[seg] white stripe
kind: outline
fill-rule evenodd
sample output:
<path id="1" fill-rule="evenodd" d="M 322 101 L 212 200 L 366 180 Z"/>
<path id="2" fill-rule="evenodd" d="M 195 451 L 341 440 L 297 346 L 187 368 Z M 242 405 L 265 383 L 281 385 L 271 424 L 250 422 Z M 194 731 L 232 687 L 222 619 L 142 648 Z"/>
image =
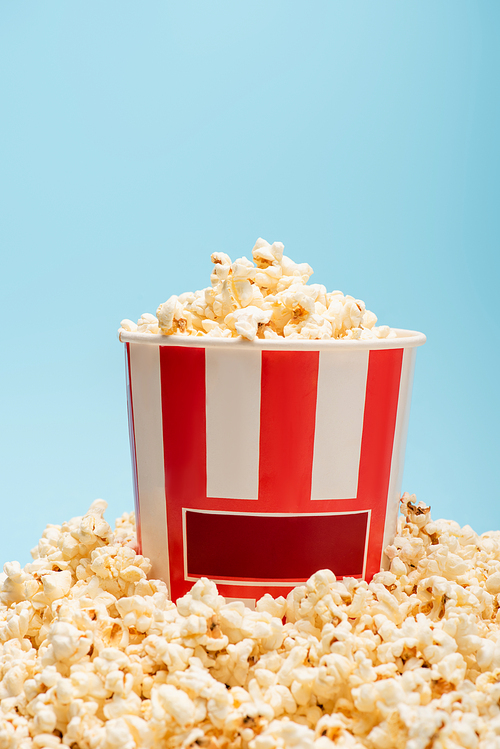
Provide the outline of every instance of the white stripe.
<path id="1" fill-rule="evenodd" d="M 398 404 L 395 429 L 394 442 L 386 510 L 386 515 L 382 551 L 382 566 L 386 568 L 389 566 L 389 561 L 383 551 L 387 546 L 393 542 L 396 530 L 400 495 L 403 476 L 405 453 L 408 429 L 412 389 L 417 348 L 405 348 L 403 354 Z"/>
<path id="2" fill-rule="evenodd" d="M 364 411 L 369 351 L 346 351 L 321 351 L 319 358 L 315 439 L 313 461 L 311 500 L 356 498 L 358 479 Z"/>
<path id="3" fill-rule="evenodd" d="M 206 430 L 207 453 L 207 497 L 258 500 L 258 495 L 260 421 L 261 363 L 261 351 L 249 348 L 226 350 L 206 347 Z"/>
<path id="4" fill-rule="evenodd" d="M 129 343 L 132 398 L 137 462 L 137 472 L 142 544 L 143 552 L 152 562 L 151 577 L 163 579 L 170 586 L 165 487 L 160 374 L 159 347 Z"/>

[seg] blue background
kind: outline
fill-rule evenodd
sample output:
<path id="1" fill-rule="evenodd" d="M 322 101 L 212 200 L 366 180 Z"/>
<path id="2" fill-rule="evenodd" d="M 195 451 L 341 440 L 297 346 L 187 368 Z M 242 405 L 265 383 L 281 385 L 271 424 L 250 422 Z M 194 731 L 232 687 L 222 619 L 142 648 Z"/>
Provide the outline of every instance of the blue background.
<path id="1" fill-rule="evenodd" d="M 115 335 L 120 319 L 152 311 L 171 294 L 208 286 L 212 250 L 248 256 L 257 236 L 284 241 L 287 255 L 314 266 L 313 280 L 362 298 L 382 323 L 425 331 L 429 339 L 418 355 L 403 488 L 432 505 L 433 515 L 451 517 L 481 531 L 500 527 L 497 468 L 499 404 L 498 239 L 500 3 L 486 0 L 409 0 L 201 2 L 107 0 L 70 3 L 53 0 L 43 3 L 2 2 L 0 9 L 1 302 L 2 306 L 0 560 L 16 558 L 25 563 L 44 526 L 84 512 L 95 497 L 109 501 L 108 521 L 133 506 L 126 410 L 123 350 Z"/>

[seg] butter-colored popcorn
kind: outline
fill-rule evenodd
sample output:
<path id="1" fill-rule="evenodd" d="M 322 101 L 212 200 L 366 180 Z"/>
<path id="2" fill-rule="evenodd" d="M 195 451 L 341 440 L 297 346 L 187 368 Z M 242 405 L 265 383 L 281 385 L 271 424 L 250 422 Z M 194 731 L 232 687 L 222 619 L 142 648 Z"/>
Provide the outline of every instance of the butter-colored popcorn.
<path id="1" fill-rule="evenodd" d="M 482 749 L 500 746 L 500 618 L 499 614 L 500 532 L 479 535 L 450 521 L 431 521 L 429 508 L 405 494 L 395 542 L 387 549 L 391 569 L 379 572 L 370 583 L 351 578 L 337 580 L 329 570 L 320 570 L 285 598 L 262 597 L 253 612 L 237 601 L 226 603 L 212 582 L 202 578 L 175 604 L 169 601 L 164 582 L 146 579 L 151 564 L 134 550 L 134 517 L 128 513 L 118 520 L 114 533 L 103 518 L 105 503 L 96 501 L 85 516 L 47 527 L 26 568 L 7 562 L 0 586 L 0 747 L 22 749 L 77 745 L 92 749 L 170 747 L 221 749 L 262 749 L 278 747 L 407 747 L 411 749 L 461 746 Z M 255 252 L 257 268 L 264 271 L 280 262 L 280 247 L 263 244 Z M 214 285 L 225 283 L 229 277 L 230 259 L 219 253 Z M 315 304 L 332 305 L 322 289 L 314 289 Z M 241 263 L 241 274 L 252 272 L 249 264 Z"/>
<path id="2" fill-rule="evenodd" d="M 234 261 L 224 252 L 214 252 L 211 256 L 213 268 L 210 278 L 211 286 L 201 290 L 172 296 L 158 307 L 156 316 L 144 313 L 136 324 L 126 318 L 121 322 L 121 331 L 168 335 L 220 337 L 241 337 L 249 340 L 282 338 L 319 340 L 340 338 L 358 340 L 395 337 L 395 332 L 387 326 L 374 327 L 378 318 L 365 307 L 364 302 L 339 291 L 327 292 L 325 287 L 319 284 L 307 284 L 314 270 L 306 263 L 296 263 L 283 254 L 284 246 L 281 242 L 270 243 L 259 237 L 252 250 L 252 261 L 243 256 Z"/>
<path id="3" fill-rule="evenodd" d="M 137 332 L 144 333 L 148 333 L 155 334 L 160 332 L 159 323 L 157 317 L 149 313 L 144 313 L 139 319 L 137 323 Z"/>
<path id="4" fill-rule="evenodd" d="M 269 322 L 271 317 L 271 312 L 268 310 L 264 310 L 252 305 L 241 309 L 237 309 L 228 314 L 225 318 L 225 324 L 234 327 L 235 332 L 245 338 L 252 340 L 256 337 L 259 326 L 263 326 Z"/>
<path id="5" fill-rule="evenodd" d="M 128 319 L 123 319 L 120 324 L 120 327 L 128 332 L 137 332 L 138 327 L 137 324 L 132 321 Z"/>

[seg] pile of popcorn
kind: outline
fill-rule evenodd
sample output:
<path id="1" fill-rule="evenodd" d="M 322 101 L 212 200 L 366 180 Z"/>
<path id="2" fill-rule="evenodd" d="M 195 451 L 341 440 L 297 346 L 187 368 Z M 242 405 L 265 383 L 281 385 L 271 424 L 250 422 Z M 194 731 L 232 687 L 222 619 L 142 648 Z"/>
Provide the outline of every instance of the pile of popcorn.
<path id="1" fill-rule="evenodd" d="M 226 603 L 212 582 L 202 578 L 176 605 L 169 600 L 165 583 L 147 578 L 151 563 L 135 551 L 134 515 L 124 514 L 113 532 L 102 516 L 107 503 L 97 500 L 86 514 L 61 525 L 48 525 L 32 554 L 34 561 L 22 569 L 17 562 L 5 564 L 0 596 L 0 749 L 56 748 L 63 745 L 79 749 L 145 749 L 155 747 L 194 749 L 272 749 L 276 747 L 373 749 L 451 747 L 500 748 L 500 531 L 478 535 L 469 527 L 445 520 L 431 521 L 429 509 L 405 493 L 397 536 L 387 551 L 391 570 L 378 573 L 370 584 L 350 577 L 338 582 L 330 571 L 321 570 L 283 599 L 264 595 L 253 612 L 241 602 Z"/>
<path id="2" fill-rule="evenodd" d="M 364 339 L 395 337 L 395 332 L 387 326 L 374 327 L 378 317 L 365 308 L 364 302 L 338 291 L 327 292 L 324 285 L 307 283 L 314 270 L 306 263 L 296 263 L 283 254 L 284 246 L 280 241 L 271 244 L 259 237 L 252 251 L 253 262 L 243 257 L 232 262 L 227 254 L 217 251 L 210 256 L 214 267 L 211 276 L 211 286 L 202 290 L 172 296 L 158 308 L 156 316 L 146 313 L 135 323 L 127 319 L 120 323 L 124 331 L 169 335 L 218 337 L 229 338 L 241 336 L 249 340 L 287 338 L 316 339 Z"/>

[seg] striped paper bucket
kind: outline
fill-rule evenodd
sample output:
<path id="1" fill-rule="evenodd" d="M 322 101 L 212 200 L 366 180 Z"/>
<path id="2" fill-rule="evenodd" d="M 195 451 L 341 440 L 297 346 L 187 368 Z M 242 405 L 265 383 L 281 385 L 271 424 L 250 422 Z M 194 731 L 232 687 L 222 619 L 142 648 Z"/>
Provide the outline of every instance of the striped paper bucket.
<path id="1" fill-rule="evenodd" d="M 398 329 L 396 339 L 357 341 L 327 341 L 214 339 L 129 333 L 122 330 L 119 336 L 126 346 L 130 435 L 134 473 L 138 544 L 153 563 L 152 574 L 166 581 L 173 600 L 186 593 L 200 576 L 215 580 L 223 596 L 247 601 L 248 605 L 266 593 L 285 595 L 318 569 L 329 568 L 339 577 L 348 576 L 369 579 L 381 568 L 383 550 L 394 536 L 400 495 L 416 348 L 425 342 L 424 334 Z"/>

